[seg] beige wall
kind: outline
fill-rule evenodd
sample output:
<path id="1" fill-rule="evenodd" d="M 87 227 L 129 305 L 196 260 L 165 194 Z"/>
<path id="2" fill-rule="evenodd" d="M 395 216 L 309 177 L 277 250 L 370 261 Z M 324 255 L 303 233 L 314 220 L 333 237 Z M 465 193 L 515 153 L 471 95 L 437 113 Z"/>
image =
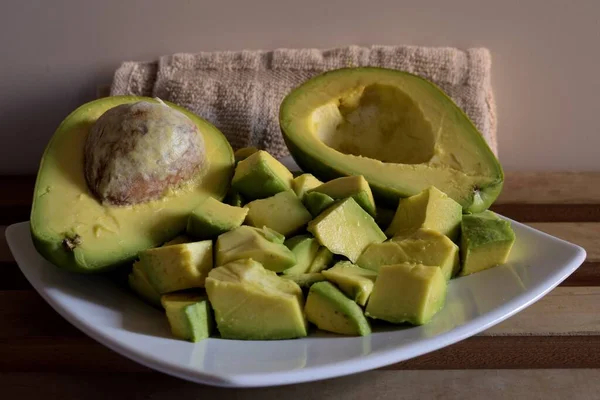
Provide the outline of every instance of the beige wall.
<path id="1" fill-rule="evenodd" d="M 62 118 L 76 106 L 94 97 L 96 84 L 110 82 L 114 70 L 122 60 L 149 60 L 166 53 L 224 49 L 295 47 L 328 47 L 350 44 L 402 44 L 454 46 L 458 47 L 487 46 L 493 55 L 493 82 L 498 102 L 500 158 L 506 169 L 547 169 L 600 170 L 600 132 L 598 125 L 600 114 L 600 1 L 512 0 L 415 0 L 377 1 L 373 0 L 235 1 L 104 0 L 100 1 L 63 0 L 45 1 L 4 0 L 0 9 L 0 46 L 2 57 L 0 65 L 0 173 L 35 173 L 39 158 L 47 141 Z"/>

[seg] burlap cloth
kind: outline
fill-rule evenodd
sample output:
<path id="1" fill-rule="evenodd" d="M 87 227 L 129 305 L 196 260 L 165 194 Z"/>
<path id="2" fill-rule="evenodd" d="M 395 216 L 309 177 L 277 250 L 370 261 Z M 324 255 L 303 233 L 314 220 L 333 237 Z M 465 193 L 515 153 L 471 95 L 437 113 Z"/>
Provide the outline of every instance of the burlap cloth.
<path id="1" fill-rule="evenodd" d="M 490 79 L 491 59 L 489 51 L 484 48 L 462 50 L 444 47 L 386 46 L 349 46 L 332 49 L 277 49 L 273 51 L 227 51 L 169 55 L 152 62 L 124 62 L 115 72 L 110 95 L 130 94 L 158 97 L 185 107 L 211 122 L 225 134 L 234 149 L 249 146 L 265 149 L 277 157 L 288 155 L 278 124 L 278 112 L 281 101 L 291 89 L 311 77 L 327 70 L 351 66 L 379 66 L 407 71 L 431 80 L 439 86 L 463 109 L 483 135 L 493 151 L 497 154 L 496 131 L 496 110 Z"/>

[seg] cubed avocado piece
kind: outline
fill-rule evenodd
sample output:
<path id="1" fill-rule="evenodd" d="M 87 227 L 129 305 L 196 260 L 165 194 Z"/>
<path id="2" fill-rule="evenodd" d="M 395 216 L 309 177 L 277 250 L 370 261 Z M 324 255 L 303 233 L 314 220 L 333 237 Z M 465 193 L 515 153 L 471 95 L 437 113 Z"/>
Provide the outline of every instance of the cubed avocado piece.
<path id="1" fill-rule="evenodd" d="M 411 263 L 402 263 L 391 265 L 385 265 L 380 268 L 374 287 L 366 307 L 366 315 L 372 318 L 384 320 L 393 323 L 409 323 L 415 325 L 420 325 L 428 323 L 436 313 L 442 309 L 445 303 L 447 288 L 447 282 L 440 268 Z"/>
<path id="2" fill-rule="evenodd" d="M 143 269 L 149 281 L 156 291 L 162 294 L 186 289 L 203 287 L 206 276 L 213 266 L 213 245 L 211 240 L 180 244 L 161 247 L 145 250 L 138 254 Z"/>
<path id="3" fill-rule="evenodd" d="M 220 266 L 236 260 L 251 258 L 260 263 L 267 269 L 277 272 L 281 272 L 296 265 L 296 258 L 293 252 L 288 249 L 282 242 L 279 237 L 264 230 L 244 225 L 225 233 L 219 236 L 216 242 L 216 266 Z"/>
<path id="4" fill-rule="evenodd" d="M 235 162 L 238 163 L 243 160 L 247 158 L 251 155 L 259 151 L 259 149 L 255 147 L 244 147 L 239 149 L 234 152 Z"/>
<path id="5" fill-rule="evenodd" d="M 462 232 L 461 239 L 461 253 L 462 269 L 459 274 L 463 276 L 482 271 L 506 263 L 508 257 L 515 241 L 515 235 L 509 222 L 501 219 L 491 211 L 487 210 L 481 213 L 468 215 L 463 216 L 461 227 Z"/>
<path id="6" fill-rule="evenodd" d="M 348 298 L 337 288 L 329 282 L 316 282 L 310 287 L 305 306 L 305 313 L 308 320 L 322 330 L 344 335 L 365 336 L 371 334 L 371 328 L 360 307 L 353 301 Z"/>
<path id="7" fill-rule="evenodd" d="M 164 243 L 163 246 L 167 246 L 192 242 L 195 240 L 184 234 L 181 234 L 170 240 Z"/>
<path id="8" fill-rule="evenodd" d="M 306 274 L 318 251 L 321 246 L 315 238 L 310 235 L 298 235 L 286 240 L 284 244 L 293 252 L 296 258 L 296 264 L 290 268 L 287 269 L 282 273 L 288 275 Z"/>
<path id="9" fill-rule="evenodd" d="M 308 270 L 309 273 L 317 273 L 322 271 L 329 267 L 333 260 L 333 254 L 329 249 L 324 246 L 320 246 L 315 257 L 311 263 Z"/>
<path id="10" fill-rule="evenodd" d="M 400 200 L 394 217 L 389 227 L 387 228 L 386 233 L 389 237 L 398 235 L 405 236 L 410 234 L 420 228 L 423 228 L 435 230 L 447 236 L 456 243 L 460 230 L 460 225 L 462 217 L 462 208 L 460 204 L 436 188 L 432 186 L 416 195 Z"/>
<path id="11" fill-rule="evenodd" d="M 326 280 L 325 276 L 321 273 L 305 273 L 301 274 L 287 274 L 281 275 L 282 278 L 291 280 L 298 284 L 302 289 L 309 289 L 311 285 L 317 282 L 325 281 Z"/>
<path id="12" fill-rule="evenodd" d="M 158 307 L 162 307 L 160 299 L 161 297 L 160 293 L 156 291 L 149 281 L 144 271 L 141 267 L 140 262 L 138 261 L 133 263 L 132 270 L 128 276 L 128 285 L 139 297 L 150 304 Z"/>
<path id="13" fill-rule="evenodd" d="M 318 192 L 325 194 L 336 200 L 340 200 L 349 197 L 353 197 L 356 202 L 366 211 L 371 215 L 375 217 L 376 213 L 375 202 L 369 184 L 362 175 L 355 175 L 351 176 L 343 177 L 331 180 L 313 189 L 309 190 L 309 193 Z"/>
<path id="14" fill-rule="evenodd" d="M 381 266 L 395 264 L 405 262 L 408 257 L 398 243 L 394 241 L 389 240 L 381 243 L 374 243 L 368 246 L 359 257 L 356 264 L 362 268 L 368 269 L 377 272 Z"/>
<path id="15" fill-rule="evenodd" d="M 212 334 L 214 327 L 212 308 L 209 303 L 206 295 L 193 294 L 189 293 L 173 293 L 161 295 L 161 303 L 165 310 L 166 314 L 172 333 L 175 337 L 193 342 L 197 342 L 208 337 Z"/>
<path id="16" fill-rule="evenodd" d="M 258 199 L 270 197 L 282 191 L 291 190 L 291 182 L 293 177 L 290 171 L 282 164 L 265 151 L 259 150 L 237 164 L 231 184 L 234 189 L 240 193 L 246 199 L 250 201 Z"/>
<path id="17" fill-rule="evenodd" d="M 323 193 L 317 192 L 309 192 L 304 195 L 303 199 L 303 203 L 312 216 L 316 217 L 327 208 L 333 204 L 336 201 L 328 195 Z"/>
<path id="18" fill-rule="evenodd" d="M 262 236 L 269 241 L 275 243 L 280 244 L 284 244 L 285 240 L 285 236 L 276 231 L 265 226 L 264 226 L 260 229 L 256 230 L 257 233 Z"/>
<path id="19" fill-rule="evenodd" d="M 446 236 L 434 230 L 426 229 L 422 228 L 407 236 L 397 236 L 384 243 L 369 246 L 358 259 L 357 264 L 361 267 L 376 271 L 383 265 L 395 264 L 405 262 L 419 263 L 430 266 L 436 266 L 440 267 L 443 273 L 444 277 L 448 280 L 455 276 L 460 267 L 459 256 L 459 247 Z"/>
<path id="20" fill-rule="evenodd" d="M 307 336 L 307 325 L 303 312 L 304 301 L 301 289 L 295 282 L 279 277 L 273 272 L 266 269 L 259 263 L 250 259 L 245 259 L 232 262 L 214 269 L 210 272 L 206 282 L 206 289 L 209 299 L 214 310 L 217 327 L 222 337 L 227 339 L 264 340 L 290 339 Z"/>
<path id="21" fill-rule="evenodd" d="M 209 196 L 202 204 L 193 211 L 188 218 L 186 233 L 198 240 L 211 239 L 223 233 L 231 230 L 242 225 L 248 212 L 248 208 L 235 207 L 221 202 Z"/>
<path id="22" fill-rule="evenodd" d="M 318 239 L 321 244 L 329 249 L 332 253 L 346 256 L 350 261 L 355 262 L 366 247 L 373 243 L 380 243 L 387 239 L 385 235 L 377 225 L 374 220 L 364 209 L 360 207 L 351 196 L 334 204 L 309 223 L 307 229 Z"/>
<path id="23" fill-rule="evenodd" d="M 304 173 L 299 176 L 295 177 L 292 181 L 291 185 L 298 198 L 302 200 L 306 192 L 316 187 L 320 186 L 323 182 L 316 178 L 311 174 Z"/>
<path id="24" fill-rule="evenodd" d="M 377 276 L 377 272 L 361 268 L 347 261 L 340 261 L 331 268 L 322 272 L 326 279 L 339 287 L 344 293 L 358 304 L 362 306 L 366 304 L 371 293 Z"/>
<path id="25" fill-rule="evenodd" d="M 255 200 L 245 205 L 249 210 L 246 219 L 246 223 L 251 226 L 260 227 L 266 226 L 286 236 L 299 232 L 313 218 L 292 190 L 286 190 L 268 198 Z"/>

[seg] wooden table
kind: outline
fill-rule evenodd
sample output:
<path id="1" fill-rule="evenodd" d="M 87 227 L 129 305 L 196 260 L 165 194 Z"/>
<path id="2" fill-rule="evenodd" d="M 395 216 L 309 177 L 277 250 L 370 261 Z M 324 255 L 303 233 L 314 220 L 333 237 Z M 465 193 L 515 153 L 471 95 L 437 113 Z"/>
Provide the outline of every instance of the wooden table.
<path id="1" fill-rule="evenodd" d="M 444 398 L 449 399 L 485 398 L 600 399 L 600 173 L 507 173 L 505 189 L 493 209 L 502 214 L 582 246 L 589 252 L 586 262 L 558 288 L 524 311 L 481 334 L 435 352 L 378 370 L 319 382 L 272 388 L 233 390 L 197 385 L 164 375 L 137 364 L 100 345 L 77 330 L 50 308 L 30 286 L 12 259 L 3 238 L 0 245 L 0 399 L 65 399 L 69 398 L 102 399 L 117 395 L 134 399 L 197 398 L 278 399 L 301 400 L 321 398 L 350 399 Z M 4 226 L 28 219 L 34 181 L 32 177 L 1 177 L 0 215 L 1 233 L 4 239 Z"/>

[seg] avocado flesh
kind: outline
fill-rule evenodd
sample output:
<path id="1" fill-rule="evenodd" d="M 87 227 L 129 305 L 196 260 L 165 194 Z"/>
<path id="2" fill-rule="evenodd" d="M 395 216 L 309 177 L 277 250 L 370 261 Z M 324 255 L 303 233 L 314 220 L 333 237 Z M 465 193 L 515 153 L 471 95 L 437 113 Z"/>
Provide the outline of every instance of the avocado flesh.
<path id="1" fill-rule="evenodd" d="M 361 308 L 353 301 L 347 297 L 336 287 L 329 282 L 317 282 L 310 287 L 305 306 L 305 313 L 308 320 L 322 330 L 345 335 L 362 336 L 368 336 L 371 332 L 371 328 Z"/>
<path id="2" fill-rule="evenodd" d="M 293 281 L 281 278 L 274 273 L 262 267 L 260 263 L 250 259 L 246 259 L 233 262 L 216 268 L 211 271 L 206 281 L 206 289 L 209 299 L 214 310 L 218 329 L 222 337 L 230 339 L 263 340 L 290 339 L 307 336 L 307 325 L 302 311 L 304 304 L 301 288 Z"/>
<path id="3" fill-rule="evenodd" d="M 204 137 L 206 162 L 201 172 L 188 184 L 169 193 L 161 199 L 129 206 L 116 206 L 104 205 L 92 195 L 85 181 L 83 151 L 86 137 L 93 123 L 107 110 L 121 104 L 140 101 L 157 102 L 151 98 L 128 96 L 114 96 L 93 101 L 78 108 L 61 123 L 45 150 L 39 169 L 35 187 L 30 220 L 32 238 L 36 248 L 42 256 L 60 268 L 82 273 L 102 272 L 133 261 L 139 251 L 158 246 L 184 231 L 189 213 L 209 195 L 219 200 L 225 196 L 233 173 L 234 163 L 233 152 L 225 137 L 212 125 L 186 110 L 169 103 L 169 106 L 181 111 L 196 123 Z"/>
<path id="4" fill-rule="evenodd" d="M 515 240 L 515 235 L 509 222 L 501 219 L 497 215 L 491 211 L 488 210 L 481 213 L 464 216 L 462 223 L 461 248 L 461 257 L 462 269 L 459 274 L 462 276 L 469 275 L 478 272 L 506 263 Z"/>
<path id="5" fill-rule="evenodd" d="M 400 198 L 415 195 L 430 186 L 435 186 L 459 203 L 465 212 L 477 212 L 487 209 L 499 195 L 503 181 L 503 171 L 497 159 L 473 124 L 445 93 L 429 81 L 405 72 L 373 67 L 344 68 L 322 74 L 309 80 L 291 92 L 284 100 L 280 109 L 280 123 L 284 139 L 294 159 L 302 169 L 325 181 L 342 176 L 363 175 L 368 182 L 377 200 L 392 207 L 396 206 Z"/>
<path id="6" fill-rule="evenodd" d="M 365 314 L 372 318 L 384 320 L 393 323 L 409 323 L 415 325 L 422 325 L 427 323 L 444 307 L 447 291 L 447 282 L 444 278 L 440 268 L 412 263 L 402 263 L 382 266 L 367 304 Z"/>
<path id="7" fill-rule="evenodd" d="M 212 308 L 208 302 L 207 296 L 203 295 L 188 293 L 175 293 L 171 294 L 161 295 L 160 302 L 165 311 L 172 333 L 177 338 L 193 342 L 197 342 L 210 336 L 214 328 Z"/>

